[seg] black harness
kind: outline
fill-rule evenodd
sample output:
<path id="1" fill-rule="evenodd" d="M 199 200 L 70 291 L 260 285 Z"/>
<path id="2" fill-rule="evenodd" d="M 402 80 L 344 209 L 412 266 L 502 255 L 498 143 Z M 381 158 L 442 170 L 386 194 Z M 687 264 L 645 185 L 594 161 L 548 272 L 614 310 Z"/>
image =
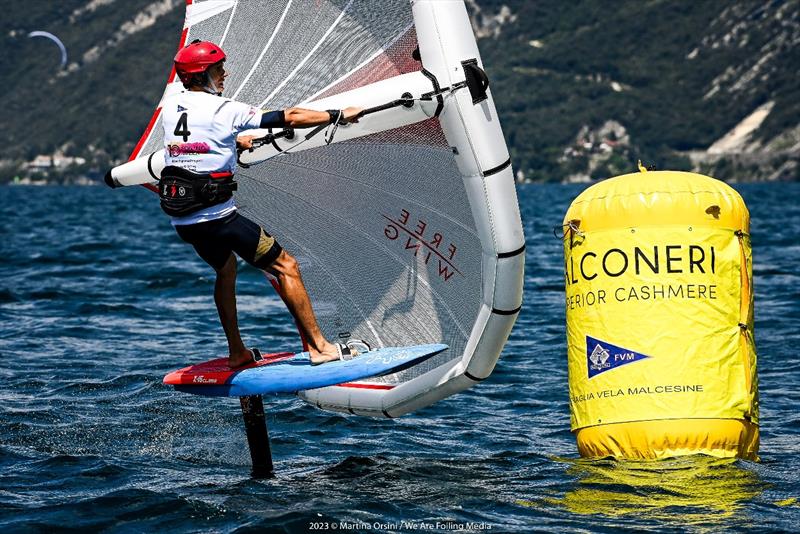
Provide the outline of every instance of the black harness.
<path id="1" fill-rule="evenodd" d="M 160 206 L 167 215 L 179 217 L 189 215 L 201 209 L 215 205 L 229 200 L 237 189 L 237 184 L 233 179 L 233 174 L 228 172 L 220 173 L 200 174 L 175 166 L 167 166 L 162 170 L 159 185 Z"/>

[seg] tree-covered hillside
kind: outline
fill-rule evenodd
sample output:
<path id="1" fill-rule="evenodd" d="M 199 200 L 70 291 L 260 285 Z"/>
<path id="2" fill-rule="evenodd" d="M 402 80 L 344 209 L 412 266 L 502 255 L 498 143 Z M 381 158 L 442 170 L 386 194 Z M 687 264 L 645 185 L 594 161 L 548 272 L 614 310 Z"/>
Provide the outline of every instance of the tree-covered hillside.
<path id="1" fill-rule="evenodd" d="M 800 63 L 800 3 L 775 1 L 700 2 L 634 1 L 603 2 L 583 0 L 574 2 L 481 2 L 483 12 L 499 12 L 506 3 L 516 19 L 503 25 L 499 36 L 480 40 L 483 57 L 492 77 L 501 116 L 518 167 L 534 180 L 561 180 L 565 175 L 586 173 L 597 179 L 633 169 L 636 158 L 663 168 L 701 168 L 725 178 L 743 180 L 765 178 L 789 160 L 794 162 L 780 178 L 798 178 L 797 164 L 800 141 L 800 85 L 796 82 Z M 706 150 L 760 106 L 773 101 L 772 110 L 748 140 L 722 154 L 706 154 Z M 620 124 L 629 138 L 626 145 L 611 139 L 612 151 L 598 149 L 603 139 L 590 139 L 610 121 Z"/>
<path id="2" fill-rule="evenodd" d="M 800 59 L 800 1 L 644 1 L 468 0 L 479 43 L 518 176 L 527 180 L 554 181 L 596 179 L 634 170 L 637 158 L 661 168 L 696 169 L 729 180 L 798 179 L 800 152 L 800 85 L 796 80 Z M 0 133 L 0 181 L 35 171 L 28 164 L 40 153 L 84 157 L 59 170 L 60 175 L 101 174 L 109 163 L 124 160 L 145 127 L 166 80 L 182 27 L 183 0 L 62 0 L 55 2 L 13 0 L 4 3 L 0 29 L 0 68 L 4 74 L 6 113 Z M 47 30 L 61 37 L 70 54 L 68 69 L 59 71 L 59 53 L 53 42 L 26 37 L 31 30 Z"/>
<path id="3" fill-rule="evenodd" d="M 1 159 L 14 159 L 16 164 L 31 160 L 38 154 L 52 154 L 58 150 L 87 159 L 87 163 L 62 172 L 69 174 L 84 173 L 93 169 L 95 176 L 101 176 L 112 161 L 124 161 L 141 135 L 164 88 L 179 39 L 183 20 L 183 0 L 87 0 L 31 1 L 13 0 L 3 4 L 4 13 L 0 23 L 0 35 L 3 41 L 0 65 L 6 90 L 6 127 L 0 130 Z M 59 70 L 60 54 L 55 44 L 45 39 L 26 37 L 31 30 L 45 30 L 59 36 L 69 52 L 69 68 Z M 0 180 L 20 172 L 0 166 Z"/>

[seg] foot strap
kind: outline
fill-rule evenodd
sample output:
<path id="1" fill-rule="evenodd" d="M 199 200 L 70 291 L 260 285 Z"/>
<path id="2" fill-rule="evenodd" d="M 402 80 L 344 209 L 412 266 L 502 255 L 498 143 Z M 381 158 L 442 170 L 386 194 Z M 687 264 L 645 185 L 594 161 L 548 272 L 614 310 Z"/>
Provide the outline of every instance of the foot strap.
<path id="1" fill-rule="evenodd" d="M 351 360 L 359 354 L 356 350 L 351 349 L 348 345 L 340 343 L 335 343 L 339 360 L 343 361 L 347 361 Z"/>
<path id="2" fill-rule="evenodd" d="M 356 355 L 365 353 L 371 351 L 371 345 L 367 342 L 363 340 L 359 339 L 351 339 L 345 343 L 348 348 L 356 353 Z"/>

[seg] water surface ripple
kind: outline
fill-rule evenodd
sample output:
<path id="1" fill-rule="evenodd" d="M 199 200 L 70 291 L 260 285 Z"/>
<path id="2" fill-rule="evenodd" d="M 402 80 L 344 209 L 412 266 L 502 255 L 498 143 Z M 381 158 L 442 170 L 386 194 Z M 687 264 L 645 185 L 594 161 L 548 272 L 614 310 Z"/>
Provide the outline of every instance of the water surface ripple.
<path id="1" fill-rule="evenodd" d="M 305 531 L 316 524 L 393 531 L 439 524 L 441 531 L 473 524 L 499 532 L 562 531 L 796 531 L 800 521 L 798 379 L 799 307 L 800 184 L 737 185 L 751 210 L 756 292 L 756 338 L 759 355 L 762 414 L 761 463 L 686 457 L 654 464 L 580 460 L 569 427 L 564 322 L 562 248 L 552 233 L 580 186 L 524 186 L 519 189 L 527 239 L 525 306 L 492 378 L 471 390 L 398 420 L 375 420 L 318 411 L 291 397 L 267 398 L 277 477 L 267 480 L 252 480 L 238 401 L 181 395 L 161 385 L 163 374 L 188 362 L 224 353 L 225 344 L 213 306 L 211 273 L 175 235 L 151 194 L 140 187 L 111 192 L 104 188 L 0 187 L 0 379 L 0 526 L 11 531 L 91 530 L 128 531 Z M 295 349 L 296 333 L 292 322 L 257 271 L 242 266 L 239 283 L 241 324 L 245 338 L 277 350 Z"/>

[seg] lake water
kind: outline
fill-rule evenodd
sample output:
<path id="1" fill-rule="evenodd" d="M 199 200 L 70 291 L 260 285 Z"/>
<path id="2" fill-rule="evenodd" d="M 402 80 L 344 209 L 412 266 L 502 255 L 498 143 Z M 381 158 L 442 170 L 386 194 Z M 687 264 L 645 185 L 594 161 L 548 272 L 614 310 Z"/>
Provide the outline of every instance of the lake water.
<path id="1" fill-rule="evenodd" d="M 562 247 L 551 233 L 582 186 L 521 186 L 519 190 L 527 240 L 525 305 L 492 378 L 472 389 L 397 420 L 376 420 L 319 411 L 292 397 L 268 399 L 268 416 L 277 476 L 267 480 L 252 480 L 238 401 L 181 395 L 160 384 L 163 375 L 199 355 L 223 354 L 226 349 L 212 300 L 213 274 L 174 233 L 152 194 L 140 187 L 113 191 L 98 187 L 1 187 L 0 201 L 0 525 L 7 531 L 97 530 L 122 531 L 359 531 L 459 531 L 470 527 L 494 532 L 567 531 L 797 531 L 800 526 L 800 412 L 800 327 L 800 242 L 800 183 L 736 185 L 751 210 L 756 298 L 756 340 L 759 356 L 762 434 L 760 463 L 693 457 L 651 463 L 580 460 L 569 428 Z M 240 319 L 244 336 L 279 350 L 293 350 L 297 336 L 291 319 L 255 269 L 242 268 L 239 281 Z"/>

